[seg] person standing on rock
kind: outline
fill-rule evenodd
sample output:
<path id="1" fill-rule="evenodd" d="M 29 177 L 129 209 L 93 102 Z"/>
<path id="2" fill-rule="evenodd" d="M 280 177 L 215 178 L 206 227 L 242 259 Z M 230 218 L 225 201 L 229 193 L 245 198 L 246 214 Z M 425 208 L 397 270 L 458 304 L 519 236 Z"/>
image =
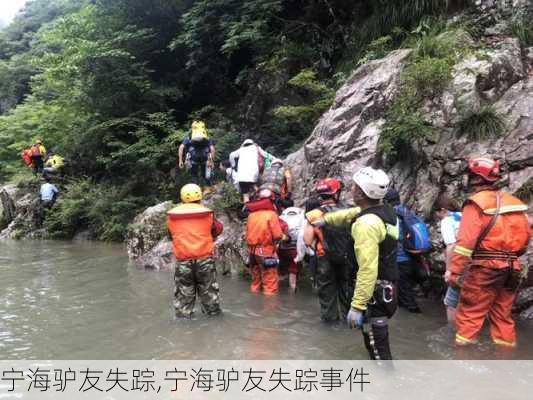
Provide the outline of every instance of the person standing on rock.
<path id="1" fill-rule="evenodd" d="M 434 214 L 440 222 L 440 230 L 443 241 L 445 245 L 444 258 L 445 259 L 446 271 L 448 271 L 453 250 L 456 242 L 461 220 L 461 213 L 453 200 L 445 194 L 441 194 L 435 203 L 433 209 Z M 456 310 L 459 300 L 459 288 L 449 284 L 444 299 L 444 303 L 446 307 L 447 319 L 449 323 L 455 323 L 455 318 Z"/>
<path id="2" fill-rule="evenodd" d="M 521 269 L 519 257 L 526 251 L 531 235 L 527 214 L 527 206 L 517 198 L 497 188 L 496 184 L 500 177 L 499 161 L 487 157 L 475 157 L 468 161 L 468 183 L 473 193 L 464 204 L 458 237 L 445 278 L 450 284 L 461 287 L 459 303 L 456 313 L 456 323 L 457 331 L 455 341 L 457 345 L 476 344 L 478 335 L 487 316 L 490 324 L 490 334 L 494 343 L 501 346 L 516 347 L 516 333 L 511 311 L 519 286 Z"/>
<path id="3" fill-rule="evenodd" d="M 330 322 L 345 318 L 350 306 L 350 298 L 353 291 L 353 265 L 350 261 L 348 255 L 350 236 L 348 228 L 344 226 L 325 225 L 321 230 L 324 243 L 325 254 L 317 258 L 317 276 L 318 296 L 320 304 L 320 313 L 322 321 Z M 329 213 L 345 208 L 340 202 L 340 198 L 342 187 L 342 182 L 334 178 L 326 178 L 318 181 L 315 190 L 320 200 L 319 214 Z M 311 219 L 309 224 L 305 227 L 304 240 L 307 246 L 311 247 L 318 241 L 317 232 L 312 225 L 315 221 L 316 212 L 307 215 L 308 220 Z"/>
<path id="4" fill-rule="evenodd" d="M 211 178 L 213 173 L 216 150 L 214 141 L 209 138 L 208 132 L 204 122 L 200 121 L 194 121 L 191 126 L 190 134 L 186 137 L 180 145 L 178 151 L 178 163 L 180 169 L 186 168 L 191 174 L 194 182 L 201 184 L 204 180 L 207 186 L 211 186 Z"/>
<path id="5" fill-rule="evenodd" d="M 392 356 L 389 340 L 388 322 L 395 312 L 397 307 L 396 285 L 398 277 L 398 269 L 396 261 L 397 245 L 399 234 L 398 220 L 394 209 L 388 204 L 382 202 L 390 183 L 390 179 L 384 171 L 365 166 L 353 175 L 352 195 L 357 207 L 325 214 L 321 223 L 325 226 L 331 225 L 349 227 L 353 241 L 353 249 L 357 267 L 356 284 L 350 309 L 346 317 L 349 328 L 362 328 L 365 346 L 371 359 L 382 360 L 391 360 Z"/>
<path id="6" fill-rule="evenodd" d="M 201 204 L 202 198 L 202 190 L 197 184 L 188 184 L 182 187 L 180 194 L 182 203 L 168 212 L 167 219 L 167 227 L 172 237 L 173 247 L 173 252 L 177 260 L 175 272 L 175 297 L 174 306 L 177 317 L 190 318 L 193 313 L 197 293 L 202 305 L 202 311 L 209 315 L 221 314 L 219 289 L 214 258 L 215 238 L 222 233 L 223 227 L 221 223 L 215 219 L 213 211 Z"/>
<path id="7" fill-rule="evenodd" d="M 33 171 L 35 174 L 43 172 L 44 164 L 44 160 L 46 156 L 46 150 L 41 139 L 38 139 L 30 148 L 32 165 L 33 167 Z"/>
<path id="8" fill-rule="evenodd" d="M 237 172 L 236 175 L 236 179 L 239 184 L 240 191 L 243 197 L 243 202 L 246 203 L 250 201 L 251 192 L 252 193 L 257 190 L 257 185 L 260 175 L 264 169 L 264 161 L 268 154 L 251 139 L 246 139 L 242 144 L 240 148 L 231 153 L 229 157 L 231 165 Z"/>

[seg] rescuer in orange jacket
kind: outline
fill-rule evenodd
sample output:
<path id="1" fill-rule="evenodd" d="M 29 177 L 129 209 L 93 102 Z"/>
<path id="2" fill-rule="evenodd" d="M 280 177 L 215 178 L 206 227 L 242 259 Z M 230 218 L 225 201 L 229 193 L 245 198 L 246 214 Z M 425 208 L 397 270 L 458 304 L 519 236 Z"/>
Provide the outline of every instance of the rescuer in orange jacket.
<path id="1" fill-rule="evenodd" d="M 253 210 L 249 215 L 247 221 L 246 236 L 249 252 L 249 265 L 252 275 L 251 292 L 259 292 L 262 290 L 265 295 L 270 295 L 277 294 L 279 285 L 278 274 L 278 268 L 279 260 L 277 256 L 277 243 L 281 240 L 287 239 L 287 237 L 283 232 L 282 225 L 278 215 L 277 210 L 273 203 L 274 196 L 271 190 L 267 189 L 262 189 L 259 194 L 259 200 L 257 203 L 262 207 L 249 207 Z M 270 201 L 263 201 L 270 198 Z"/>
<path id="2" fill-rule="evenodd" d="M 180 193 L 182 203 L 168 212 L 167 225 L 173 241 L 173 251 L 177 261 L 175 273 L 175 297 L 174 306 L 177 317 L 192 317 L 197 292 L 201 301 L 203 312 L 209 315 L 215 315 L 221 313 L 220 304 L 219 288 L 216 277 L 216 269 L 213 256 L 214 252 L 214 239 L 222 233 L 223 225 L 214 218 L 213 211 L 201 204 L 202 196 L 202 190 L 198 185 L 192 184 L 183 185 Z"/>
<path id="3" fill-rule="evenodd" d="M 528 207 L 517 198 L 496 188 L 494 184 L 500 178 L 499 162 L 484 156 L 469 160 L 469 184 L 474 193 L 464 204 L 458 237 L 446 279 L 451 283 L 462 287 L 456 315 L 456 344 L 461 345 L 476 343 L 477 337 L 487 316 L 490 323 L 490 334 L 495 344 L 514 347 L 516 343 L 515 325 L 511 315 L 511 310 L 518 287 L 520 268 L 519 256 L 525 251 L 531 236 L 526 212 Z"/>

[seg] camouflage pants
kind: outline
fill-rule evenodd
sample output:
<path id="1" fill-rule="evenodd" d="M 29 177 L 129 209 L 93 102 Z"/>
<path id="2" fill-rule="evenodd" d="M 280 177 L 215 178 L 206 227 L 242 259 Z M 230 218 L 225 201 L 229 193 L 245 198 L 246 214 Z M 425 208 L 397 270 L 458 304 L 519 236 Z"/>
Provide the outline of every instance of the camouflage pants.
<path id="1" fill-rule="evenodd" d="M 215 315 L 221 313 L 220 302 L 219 287 L 216 278 L 216 269 L 214 259 L 210 257 L 198 260 L 178 261 L 175 270 L 175 299 L 174 304 L 176 316 L 181 317 L 190 317 L 194 310 L 196 295 L 198 295 L 202 305 L 202 311 L 209 315 Z"/>

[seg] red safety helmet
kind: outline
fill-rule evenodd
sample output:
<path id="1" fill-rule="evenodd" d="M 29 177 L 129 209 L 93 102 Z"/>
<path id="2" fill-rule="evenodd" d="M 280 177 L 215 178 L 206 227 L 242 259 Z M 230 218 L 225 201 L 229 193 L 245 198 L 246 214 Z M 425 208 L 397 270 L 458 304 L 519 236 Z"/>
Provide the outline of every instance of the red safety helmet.
<path id="1" fill-rule="evenodd" d="M 340 180 L 333 178 L 326 178 L 318 181 L 315 187 L 315 191 L 320 195 L 334 195 L 339 192 L 342 188 L 342 183 Z"/>
<path id="2" fill-rule="evenodd" d="M 497 181 L 500 177 L 500 161 L 485 157 L 477 157 L 469 160 L 468 166 L 470 173 L 476 175 L 480 176 L 487 181 L 492 182 Z"/>

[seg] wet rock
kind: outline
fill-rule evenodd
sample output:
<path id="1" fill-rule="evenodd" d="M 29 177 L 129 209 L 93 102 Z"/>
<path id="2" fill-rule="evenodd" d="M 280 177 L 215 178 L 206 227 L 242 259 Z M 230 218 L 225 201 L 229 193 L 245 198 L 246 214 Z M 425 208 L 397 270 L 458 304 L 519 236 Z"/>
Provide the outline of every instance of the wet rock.
<path id="1" fill-rule="evenodd" d="M 170 200 L 147 209 L 136 217 L 133 222 L 128 228 L 126 236 L 126 243 L 128 255 L 132 259 L 136 259 L 146 254 L 156 246 L 162 239 L 168 235 L 166 224 L 166 213 L 174 206 Z"/>
<path id="2" fill-rule="evenodd" d="M 15 201 L 18 190 L 16 185 L 6 185 L 0 188 L 0 228 L 4 227 L 10 224 L 14 219 L 16 215 Z"/>
<path id="3" fill-rule="evenodd" d="M 296 193 L 296 201 L 301 203 L 315 179 L 327 176 L 348 177 L 360 167 L 372 162 L 376 155 L 376 149 L 385 111 L 390 104 L 399 87 L 401 70 L 411 51 L 407 50 L 396 50 L 383 59 L 373 61 L 358 68 L 338 92 L 332 108 L 323 115 L 310 137 L 306 142 L 303 149 L 289 156 L 287 162 L 291 167 L 296 178 L 303 183 L 304 192 Z"/>
<path id="4" fill-rule="evenodd" d="M 25 186 L 5 185 L 0 191 L 0 196 L 2 204 L 2 211 L 5 229 L 0 232 L 0 239 L 4 239 L 9 238 L 13 239 L 32 238 L 41 238 L 47 234 L 41 227 L 42 217 L 42 210 L 38 195 L 38 182 L 30 182 Z"/>

